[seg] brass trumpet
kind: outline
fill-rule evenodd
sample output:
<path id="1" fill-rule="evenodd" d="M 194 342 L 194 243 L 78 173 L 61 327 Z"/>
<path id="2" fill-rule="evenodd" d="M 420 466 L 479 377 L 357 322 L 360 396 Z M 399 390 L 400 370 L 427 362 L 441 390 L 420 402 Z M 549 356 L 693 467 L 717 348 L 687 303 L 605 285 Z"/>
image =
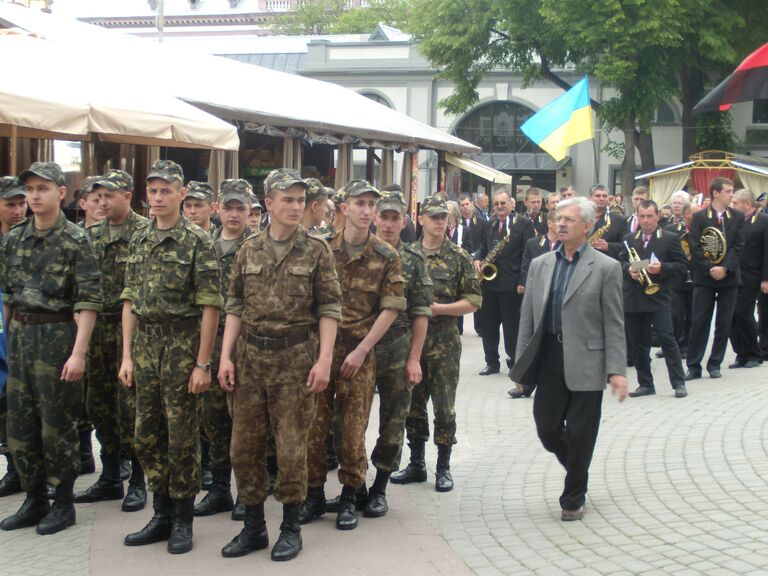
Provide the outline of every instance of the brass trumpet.
<path id="1" fill-rule="evenodd" d="M 644 286 L 644 293 L 649 296 L 656 294 L 661 290 L 661 285 L 654 283 L 646 269 L 638 270 L 640 276 L 639 283 Z M 642 262 L 636 250 L 632 246 L 631 248 L 625 240 L 624 242 L 625 246 L 627 249 L 630 263 Z"/>

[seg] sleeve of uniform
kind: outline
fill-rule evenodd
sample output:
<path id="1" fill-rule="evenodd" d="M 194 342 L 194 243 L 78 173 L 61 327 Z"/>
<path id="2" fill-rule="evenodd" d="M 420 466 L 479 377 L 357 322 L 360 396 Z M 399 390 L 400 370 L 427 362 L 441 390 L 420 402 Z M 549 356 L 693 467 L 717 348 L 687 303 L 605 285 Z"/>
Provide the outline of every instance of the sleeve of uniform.
<path id="1" fill-rule="evenodd" d="M 225 306 L 221 292 L 221 285 L 220 270 L 213 241 L 209 236 L 205 238 L 198 238 L 198 244 L 195 253 L 195 273 L 194 282 L 195 288 L 194 301 L 197 306 L 213 306 L 221 310 Z"/>
<path id="2" fill-rule="evenodd" d="M 317 272 L 314 277 L 314 283 L 313 287 L 315 307 L 315 313 L 317 318 L 326 317 L 341 320 L 341 289 L 333 255 L 328 245 L 323 243 L 317 268 Z"/>
<path id="3" fill-rule="evenodd" d="M 227 289 L 227 296 L 225 314 L 232 314 L 241 317 L 243 313 L 245 303 L 244 292 L 243 271 L 242 262 L 247 258 L 248 246 L 242 246 L 237 253 L 230 272 Z"/>
<path id="4" fill-rule="evenodd" d="M 101 311 L 103 303 L 103 296 L 101 290 L 101 282 L 100 271 L 95 253 L 89 239 L 85 237 L 78 247 L 74 276 L 76 288 L 73 311 L 90 310 Z"/>
<path id="5" fill-rule="evenodd" d="M 399 254 L 395 254 L 394 258 L 388 261 L 379 297 L 378 305 L 380 310 L 387 309 L 392 309 L 404 312 L 408 309 L 404 293 L 404 280 L 401 271 Z"/>
<path id="6" fill-rule="evenodd" d="M 4 240 L 0 240 L 0 290 L 3 300 L 10 303 L 10 288 L 8 284 L 7 271 L 7 265 L 8 253 L 7 249 L 8 243 Z"/>
<path id="7" fill-rule="evenodd" d="M 432 317 L 431 306 L 434 302 L 433 283 L 426 269 L 426 266 L 422 258 L 413 256 L 411 258 L 413 262 L 413 272 L 407 300 L 408 306 L 408 314 L 411 319 L 421 316 Z"/>
<path id="8" fill-rule="evenodd" d="M 482 294 L 479 282 L 471 261 L 468 257 L 461 256 L 459 259 L 460 263 L 460 274 L 458 299 L 463 299 L 479 309 L 482 305 Z"/>

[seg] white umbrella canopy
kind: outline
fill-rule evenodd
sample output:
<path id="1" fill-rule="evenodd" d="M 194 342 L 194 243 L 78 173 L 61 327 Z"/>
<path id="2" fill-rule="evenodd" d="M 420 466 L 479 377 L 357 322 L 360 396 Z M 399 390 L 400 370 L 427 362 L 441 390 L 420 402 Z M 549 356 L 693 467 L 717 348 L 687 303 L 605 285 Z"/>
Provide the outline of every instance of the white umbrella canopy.
<path id="1" fill-rule="evenodd" d="M 87 53 L 80 48 L 18 33 L 0 34 L 0 56 L 3 72 L 0 76 L 0 134 L 7 136 L 13 126 L 17 127 L 17 136 L 56 138 L 87 139 L 94 133 L 100 140 L 127 143 L 232 150 L 239 149 L 239 139 L 234 126 L 177 98 L 162 89 L 162 82 L 148 77 L 147 85 L 137 85 L 133 80 L 109 64 L 96 45 Z M 76 63 L 86 58 L 91 72 L 82 73 Z"/>

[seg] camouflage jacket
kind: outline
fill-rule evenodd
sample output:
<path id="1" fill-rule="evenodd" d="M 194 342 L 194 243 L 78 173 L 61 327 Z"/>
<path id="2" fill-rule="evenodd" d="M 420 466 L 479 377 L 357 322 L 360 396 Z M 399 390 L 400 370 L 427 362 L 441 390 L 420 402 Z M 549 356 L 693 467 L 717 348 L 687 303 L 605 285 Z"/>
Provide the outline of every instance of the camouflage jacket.
<path id="1" fill-rule="evenodd" d="M 226 312 L 241 317 L 244 324 L 252 327 L 258 335 L 274 337 L 284 336 L 302 327 L 316 329 L 320 317 L 341 318 L 341 291 L 332 255 L 325 241 L 310 236 L 300 225 L 292 238 L 288 250 L 280 260 L 275 260 L 275 254 L 268 244 L 268 230 L 255 233 L 244 241 L 235 257 L 230 274 Z"/>
<path id="2" fill-rule="evenodd" d="M 426 253 L 427 268 L 433 283 L 434 298 L 436 302 L 445 304 L 455 302 L 463 299 L 478 307 L 482 305 L 481 289 L 476 274 L 469 256 L 462 248 L 449 241 L 445 241 L 435 253 Z M 446 318 L 441 316 L 430 320 L 430 322 Z M 422 241 L 417 242 L 417 247 L 422 248 Z"/>
<path id="3" fill-rule="evenodd" d="M 156 220 L 152 220 L 148 225 L 135 233 L 130 242 L 124 289 L 120 299 L 132 301 L 134 313 L 147 322 L 156 323 L 170 322 L 181 318 L 201 316 L 201 306 L 223 307 L 219 269 L 212 238 L 209 234 L 190 222 L 182 215 L 164 238 L 158 240 L 156 234 Z"/>
<path id="4" fill-rule="evenodd" d="M 342 319 L 339 326 L 340 332 L 355 338 L 364 338 L 372 327 L 380 311 L 384 309 L 392 309 L 403 313 L 407 308 L 404 293 L 404 280 L 401 270 L 399 253 L 388 244 L 371 234 L 359 254 L 350 258 L 344 247 L 342 228 L 332 240 L 330 245 L 334 255 L 339 276 L 342 292 Z"/>
<path id="5" fill-rule="evenodd" d="M 213 232 L 212 236 L 219 264 L 222 283 L 222 296 L 224 300 L 224 307 L 226 307 L 230 273 L 235 257 L 240 247 L 246 239 L 252 235 L 251 229 L 247 226 L 239 238 L 238 237 L 227 252 L 221 253 L 219 249 L 219 239 L 222 233 L 223 227 L 218 228 Z M 220 324 L 223 325 L 226 318 L 225 314 L 220 314 Z"/>
<path id="6" fill-rule="evenodd" d="M 431 306 L 434 300 L 433 289 L 433 283 L 426 267 L 426 257 L 420 250 L 418 245 L 410 244 L 400 241 L 397 247 L 400 256 L 401 270 L 405 283 L 404 287 L 407 304 L 407 312 L 398 312 L 398 317 L 392 325 L 394 327 L 410 327 L 413 319 L 419 316 L 432 317 Z"/>
<path id="7" fill-rule="evenodd" d="M 98 263 L 86 232 L 67 220 L 61 211 L 56 222 L 44 235 L 37 235 L 34 228 L 34 219 L 30 218 L 13 227 L 7 236 L 3 248 L 3 256 L 0 260 L 0 280 L 6 305 L 26 311 L 51 312 L 89 310 L 100 311 L 103 303 Z"/>
<path id="8" fill-rule="evenodd" d="M 118 238 L 110 239 L 109 222 L 105 219 L 89 227 L 87 231 L 90 237 L 100 266 L 104 301 L 103 311 L 109 313 L 121 312 L 121 295 L 125 285 L 126 266 L 129 258 L 129 246 L 130 240 L 136 231 L 147 226 L 149 220 L 131 210 Z"/>

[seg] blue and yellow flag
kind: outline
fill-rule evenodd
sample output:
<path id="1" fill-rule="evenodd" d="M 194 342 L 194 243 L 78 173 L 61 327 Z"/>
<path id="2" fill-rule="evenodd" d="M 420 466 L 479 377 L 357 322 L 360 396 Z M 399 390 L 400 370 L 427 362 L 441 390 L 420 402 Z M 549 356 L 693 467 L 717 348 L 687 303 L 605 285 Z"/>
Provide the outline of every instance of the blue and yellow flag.
<path id="1" fill-rule="evenodd" d="M 590 104 L 588 84 L 588 79 L 586 76 L 564 94 L 560 96 L 540 110 L 525 122 L 520 128 L 527 136 L 556 160 L 562 160 L 566 155 L 566 150 L 568 146 L 593 138 L 593 115 Z"/>

